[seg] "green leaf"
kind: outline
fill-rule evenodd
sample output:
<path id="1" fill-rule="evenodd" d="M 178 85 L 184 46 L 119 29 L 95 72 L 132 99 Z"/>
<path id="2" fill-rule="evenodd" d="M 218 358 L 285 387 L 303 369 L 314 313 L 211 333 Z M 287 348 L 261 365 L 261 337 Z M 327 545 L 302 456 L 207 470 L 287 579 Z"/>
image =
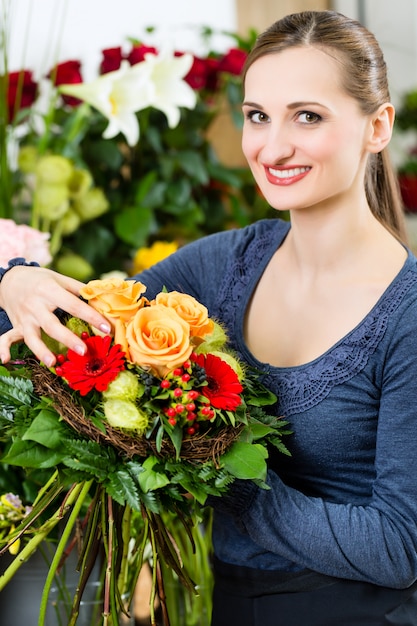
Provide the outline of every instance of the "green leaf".
<path id="1" fill-rule="evenodd" d="M 31 380 L 26 378 L 19 378 L 11 376 L 2 376 L 0 378 L 0 396 L 2 400 L 2 403 L 10 402 L 11 405 L 18 407 L 22 404 L 29 406 L 31 405 L 33 388 Z"/>
<path id="2" fill-rule="evenodd" d="M 71 440 L 66 442 L 66 447 L 67 453 L 63 461 L 66 466 L 78 471 L 86 472 L 96 477 L 100 480 L 105 480 L 116 467 L 115 460 L 115 453 L 111 448 L 104 446 L 90 440 Z"/>
<path id="3" fill-rule="evenodd" d="M 259 423 L 255 423 L 250 425 L 250 427 L 249 427 L 253 437 L 254 440 L 260 439 L 264 437 L 269 434 L 274 433 L 276 429 L 273 428 L 267 425 Z"/>
<path id="4" fill-rule="evenodd" d="M 159 460 L 155 456 L 150 456 L 145 461 L 142 467 L 143 471 L 138 474 L 138 481 L 141 488 L 145 493 L 161 488 L 170 483 L 169 479 L 164 473 L 153 470 L 159 464 Z"/>
<path id="5" fill-rule="evenodd" d="M 177 424 L 174 428 L 168 430 L 168 434 L 174 446 L 176 453 L 176 455 L 177 461 L 180 457 L 180 453 L 182 444 L 183 435 L 183 431 L 181 427 Z"/>
<path id="6" fill-rule="evenodd" d="M 133 509 L 139 511 L 141 510 L 141 501 L 137 487 L 133 478 L 127 469 L 120 469 L 110 475 L 108 480 L 105 483 L 107 492 L 114 500 L 123 505 L 128 504 Z"/>
<path id="7" fill-rule="evenodd" d="M 41 469 L 50 468 L 55 466 L 61 463 L 65 456 L 65 454 L 52 451 L 49 449 L 34 442 L 24 442 L 21 440 L 16 440 L 12 445 L 5 457 L 2 458 L 2 462 L 17 466 Z"/>
<path id="8" fill-rule="evenodd" d="M 120 239 L 136 248 L 144 245 L 150 232 L 153 221 L 153 212 L 149 207 L 143 206 L 134 206 L 125 209 L 116 215 L 115 220 L 115 230 Z"/>
<path id="9" fill-rule="evenodd" d="M 182 150 L 179 161 L 180 166 L 186 174 L 199 183 L 206 186 L 209 182 L 209 176 L 205 162 L 200 153 L 193 151 Z"/>
<path id="10" fill-rule="evenodd" d="M 244 479 L 256 479 L 265 480 L 267 468 L 266 463 L 266 459 L 268 455 L 266 449 L 261 444 L 252 444 L 244 442 L 236 442 L 231 448 L 222 458 L 222 463 L 225 469 L 237 478 Z"/>
<path id="11" fill-rule="evenodd" d="M 62 444 L 65 448 L 65 440 L 68 435 L 69 429 L 60 419 L 55 410 L 46 408 L 41 410 L 35 418 L 22 437 L 22 441 L 29 440 L 34 441 L 48 448 L 52 449 L 59 448 Z"/>

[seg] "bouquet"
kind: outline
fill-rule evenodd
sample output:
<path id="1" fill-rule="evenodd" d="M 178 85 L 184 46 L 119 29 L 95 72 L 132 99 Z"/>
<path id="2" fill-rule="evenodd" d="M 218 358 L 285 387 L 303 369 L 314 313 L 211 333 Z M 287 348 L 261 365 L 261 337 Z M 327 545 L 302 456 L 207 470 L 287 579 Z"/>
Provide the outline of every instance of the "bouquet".
<path id="1" fill-rule="evenodd" d="M 267 447 L 271 445 L 288 454 L 282 439 L 288 423 L 266 411 L 277 399 L 261 384 L 258 373 L 250 371 L 228 347 L 226 333 L 219 323 L 209 317 L 206 308 L 190 295 L 162 290 L 151 302 L 146 297 L 146 287 L 141 282 L 112 278 L 89 282 L 80 295 L 111 322 L 112 334 L 102 335 L 81 320 L 64 314 L 61 320 L 84 340 L 87 350 L 83 357 L 46 337 L 57 356 L 57 365 L 51 369 L 38 362 L 24 345 L 18 346 L 14 360 L 0 369 L 0 422 L 3 432 L 11 442 L 1 460 L 8 464 L 45 472 L 45 482 L 26 517 L 0 543 L 2 553 L 23 538 L 23 550 L 0 579 L 0 590 L 59 522 L 63 526 L 42 599 L 39 624 L 43 624 L 50 586 L 57 570 L 75 541 L 70 539 L 74 532 L 81 547 L 79 561 L 80 579 L 69 623 L 75 624 L 83 589 L 102 546 L 104 550 L 103 577 L 103 624 L 117 624 L 119 612 L 126 610 L 121 598 L 133 593 L 147 544 L 151 546 L 153 569 L 153 588 L 150 606 L 154 624 L 153 601 L 158 591 L 166 626 L 170 619 L 164 607 L 164 591 L 160 563 L 172 570 L 191 591 L 197 587 L 183 567 L 181 554 L 162 515 L 168 511 L 181 523 L 192 541 L 191 527 L 201 516 L 208 496 L 222 496 L 236 478 L 255 481 L 265 489 Z"/>

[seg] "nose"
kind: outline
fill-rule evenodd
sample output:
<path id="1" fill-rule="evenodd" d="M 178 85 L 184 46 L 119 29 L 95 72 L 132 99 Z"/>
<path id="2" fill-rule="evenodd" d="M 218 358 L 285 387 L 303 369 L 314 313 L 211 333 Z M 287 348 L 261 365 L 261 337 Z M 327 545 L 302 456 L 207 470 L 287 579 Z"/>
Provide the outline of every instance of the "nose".
<path id="1" fill-rule="evenodd" d="M 290 129 L 283 124 L 277 124 L 271 123 L 268 128 L 264 138 L 264 144 L 260 152 L 260 158 L 263 163 L 272 164 L 276 164 L 291 158 L 294 154 L 295 149 Z"/>

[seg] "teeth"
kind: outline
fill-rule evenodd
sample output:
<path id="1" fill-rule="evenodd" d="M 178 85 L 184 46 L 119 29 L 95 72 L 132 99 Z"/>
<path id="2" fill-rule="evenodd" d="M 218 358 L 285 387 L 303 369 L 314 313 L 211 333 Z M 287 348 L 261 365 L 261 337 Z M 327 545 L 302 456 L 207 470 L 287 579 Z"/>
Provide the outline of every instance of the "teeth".
<path id="1" fill-rule="evenodd" d="M 295 176 L 305 172 L 309 170 L 311 168 L 307 167 L 296 167 L 298 168 L 294 168 L 285 170 L 278 170 L 270 168 L 268 168 L 270 173 L 278 178 L 287 178 Z"/>

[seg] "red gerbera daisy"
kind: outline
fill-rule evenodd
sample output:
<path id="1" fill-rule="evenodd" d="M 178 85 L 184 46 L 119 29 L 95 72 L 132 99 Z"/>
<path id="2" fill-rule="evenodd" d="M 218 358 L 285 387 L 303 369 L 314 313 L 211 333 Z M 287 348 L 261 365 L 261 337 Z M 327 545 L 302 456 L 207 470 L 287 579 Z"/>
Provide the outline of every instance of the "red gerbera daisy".
<path id="1" fill-rule="evenodd" d="M 242 401 L 239 394 L 242 392 L 243 388 L 236 373 L 231 366 L 219 357 L 210 353 L 206 354 L 196 354 L 192 353 L 191 359 L 206 371 L 206 375 L 207 385 L 201 388 L 201 393 L 209 399 L 211 404 L 214 408 L 233 411 L 240 405 Z"/>
<path id="2" fill-rule="evenodd" d="M 118 344 L 111 346 L 112 338 L 108 335 L 103 337 L 99 336 L 92 336 L 85 339 L 84 341 L 87 347 L 87 353 L 82 356 L 69 349 L 66 361 L 56 368 L 56 374 L 66 379 L 69 386 L 73 389 L 79 391 L 82 396 L 94 389 L 101 392 L 106 390 L 111 381 L 113 381 L 121 370 L 125 369 L 125 354 Z"/>

